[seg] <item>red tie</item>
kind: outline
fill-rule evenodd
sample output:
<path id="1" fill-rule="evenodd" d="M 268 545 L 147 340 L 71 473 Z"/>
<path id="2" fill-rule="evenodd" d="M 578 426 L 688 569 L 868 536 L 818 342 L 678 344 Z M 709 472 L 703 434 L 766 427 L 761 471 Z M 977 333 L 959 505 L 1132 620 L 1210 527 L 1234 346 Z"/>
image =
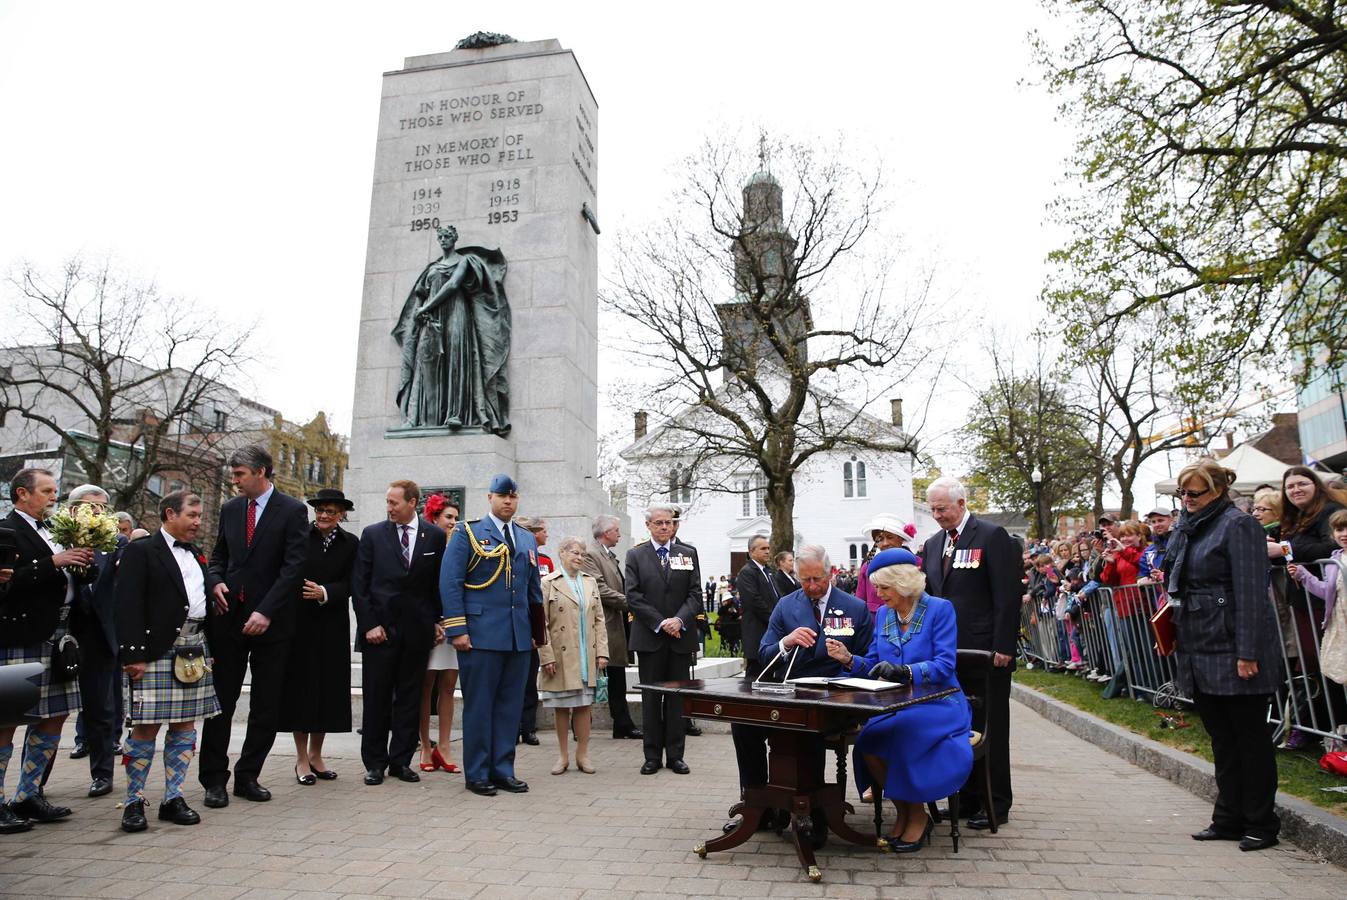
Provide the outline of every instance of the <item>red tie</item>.
<path id="1" fill-rule="evenodd" d="M 943 574 L 948 575 L 952 567 L 954 555 L 954 548 L 957 543 L 959 533 L 957 529 L 952 529 L 948 532 L 950 541 L 949 546 L 949 551 L 944 555 L 943 564 Z"/>
<path id="2" fill-rule="evenodd" d="M 248 503 L 246 525 L 246 546 L 250 547 L 253 541 L 256 527 L 256 513 L 257 505 L 255 499 L 250 499 Z"/>

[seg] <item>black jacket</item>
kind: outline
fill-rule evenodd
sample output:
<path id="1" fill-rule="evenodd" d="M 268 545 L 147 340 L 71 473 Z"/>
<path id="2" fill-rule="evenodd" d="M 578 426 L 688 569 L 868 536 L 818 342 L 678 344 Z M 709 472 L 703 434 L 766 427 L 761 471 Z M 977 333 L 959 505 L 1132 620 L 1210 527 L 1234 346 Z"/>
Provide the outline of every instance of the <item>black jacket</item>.
<path id="1" fill-rule="evenodd" d="M 392 640 L 400 631 L 419 628 L 426 635 L 432 635 L 434 624 L 440 620 L 439 576 L 447 539 L 443 530 L 422 520 L 417 523 L 418 529 L 412 550 L 410 568 L 404 567 L 397 527 L 389 519 L 364 528 L 359 540 L 351 582 L 351 596 L 357 619 L 356 650 L 362 650 L 365 644 L 364 635 L 377 626 L 382 626 Z"/>
<path id="2" fill-rule="evenodd" d="M 758 660 L 758 646 L 762 639 L 779 598 L 770 574 L 765 575 L 756 562 L 750 558 L 736 576 L 735 584 L 742 608 L 742 632 L 745 660 Z"/>
<path id="3" fill-rule="evenodd" d="M 308 519 L 305 504 L 275 489 L 257 522 L 251 547 L 246 542 L 247 497 L 235 497 L 221 506 L 216 543 L 210 557 L 209 567 L 214 579 L 225 583 L 228 589 L 229 610 L 223 614 L 218 613 L 212 602 L 208 619 L 208 634 L 212 639 L 238 636 L 252 612 L 259 612 L 271 619 L 267 631 L 252 640 L 264 642 L 288 640 L 293 634 L 307 552 Z"/>
<path id="4" fill-rule="evenodd" d="M 631 628 L 629 649 L 638 652 L 653 652 L 666 647 L 680 653 L 693 654 L 699 644 L 695 618 L 702 609 L 702 589 L 697 551 L 689 545 L 676 540 L 670 556 L 689 559 L 689 568 L 664 571 L 654 548 L 648 540 L 628 550 L 624 568 L 627 602 L 635 618 Z M 683 630 L 677 640 L 658 630 L 659 622 L 671 617 L 682 619 Z"/>
<path id="5" fill-rule="evenodd" d="M 950 600 L 957 612 L 958 648 L 988 650 L 1014 657 L 1016 653 L 1020 621 L 1022 562 L 1016 545 L 1004 528 L 971 515 L 956 543 L 956 551 L 981 550 L 976 568 L 951 568 L 948 576 L 943 575 L 943 556 L 946 533 L 941 531 L 927 539 L 923 549 L 923 570 L 927 577 L 927 593 Z"/>
<path id="6" fill-rule="evenodd" d="M 1210 695 L 1270 694 L 1275 687 L 1280 669 L 1275 611 L 1268 594 L 1269 570 L 1265 534 L 1258 522 L 1232 505 L 1198 527 L 1189 539 L 1175 598 L 1179 603 L 1174 612 L 1176 635 L 1176 675 L 1180 689 L 1191 698 L 1194 688 Z M 1237 670 L 1237 659 L 1257 659 L 1259 672 L 1253 679 L 1240 679 Z M 1176 561 L 1171 554 L 1165 561 L 1167 577 Z"/>
<path id="7" fill-rule="evenodd" d="M 189 603 L 180 568 L 162 533 L 157 531 L 147 537 L 131 542 L 122 550 L 115 581 L 116 619 L 120 659 L 123 664 L 149 662 L 159 659 L 170 649 L 188 615 Z M 211 590 L 219 581 L 207 567 L 204 554 L 198 547 L 190 549 L 202 569 L 208 610 L 211 605 Z"/>
<path id="8" fill-rule="evenodd" d="M 17 511 L 11 511 L 3 521 L 4 526 L 14 531 L 18 559 L 7 590 L 0 594 L 0 646 L 9 647 L 32 646 L 48 640 L 57 628 L 68 585 L 66 571 L 53 565 L 51 548 Z M 77 586 L 97 578 L 97 569 L 90 567 L 82 579 L 77 579 Z"/>

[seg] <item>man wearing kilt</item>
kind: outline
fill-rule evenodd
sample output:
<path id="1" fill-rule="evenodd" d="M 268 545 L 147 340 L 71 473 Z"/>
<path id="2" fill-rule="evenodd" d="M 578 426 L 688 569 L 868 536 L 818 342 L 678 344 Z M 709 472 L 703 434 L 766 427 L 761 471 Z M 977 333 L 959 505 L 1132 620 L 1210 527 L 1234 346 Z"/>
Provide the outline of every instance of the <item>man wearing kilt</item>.
<path id="1" fill-rule="evenodd" d="M 209 669 L 205 665 L 209 657 L 204 631 L 208 592 L 218 580 L 207 570 L 206 557 L 192 542 L 201 526 L 202 504 L 200 496 L 183 490 L 167 494 L 158 505 L 162 526 L 158 532 L 129 544 L 123 552 L 116 579 L 117 624 L 121 659 L 125 673 L 125 708 L 134 730 L 126 745 L 127 791 L 121 826 L 128 833 L 146 830 L 144 792 L 161 724 L 170 723 L 164 744 L 165 792 L 157 818 L 183 825 L 196 825 L 201 818 L 182 798 L 182 786 L 196 745 L 195 721 L 217 715 L 221 711 Z"/>
<path id="2" fill-rule="evenodd" d="M 33 822 L 48 823 L 70 815 L 70 808 L 50 805 L 40 790 L 40 781 L 55 754 L 67 714 L 80 710 L 79 684 L 73 673 L 63 679 L 52 670 L 52 654 L 69 633 L 70 617 L 79 584 L 95 575 L 92 549 L 65 549 L 53 542 L 45 519 L 57 500 L 58 483 L 48 470 L 27 468 L 16 473 L 9 488 L 14 509 L 0 524 L 13 530 L 18 558 L 9 582 L 0 596 L 0 665 L 40 662 L 45 667 L 39 681 L 39 702 L 29 713 L 40 720 L 31 727 L 24 744 L 17 788 L 9 805 L 0 804 L 0 834 L 27 831 Z M 14 726 L 0 727 L 0 802 L 13 747 Z"/>

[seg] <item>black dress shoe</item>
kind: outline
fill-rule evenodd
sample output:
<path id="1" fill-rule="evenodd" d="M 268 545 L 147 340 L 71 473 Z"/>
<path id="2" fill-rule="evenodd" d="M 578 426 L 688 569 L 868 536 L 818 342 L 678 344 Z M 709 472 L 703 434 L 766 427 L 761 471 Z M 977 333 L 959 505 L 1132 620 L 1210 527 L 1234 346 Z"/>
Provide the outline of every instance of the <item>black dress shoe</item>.
<path id="1" fill-rule="evenodd" d="M 32 824 L 29 820 L 14 813 L 6 803 L 0 803 L 0 834 L 11 834 L 25 832 L 31 830 Z"/>
<path id="2" fill-rule="evenodd" d="M 1198 841 L 1216 841 L 1220 840 L 1233 841 L 1237 841 L 1241 840 L 1241 835 L 1234 833 L 1224 832 L 1209 826 L 1209 827 L 1201 831 L 1191 835 L 1192 839 Z"/>
<path id="3" fill-rule="evenodd" d="M 182 797 L 179 796 L 160 804 L 158 818 L 162 821 L 168 821 L 180 825 L 195 825 L 200 823 L 201 819 L 199 814 L 194 810 L 190 808 Z"/>
<path id="4" fill-rule="evenodd" d="M 209 808 L 223 808 L 228 806 L 230 801 L 226 789 L 223 785 L 206 787 L 204 795 L 204 805 Z"/>
<path id="5" fill-rule="evenodd" d="M 967 821 L 967 827 L 976 830 L 986 830 L 991 828 L 991 819 L 985 814 L 980 813 Z M 995 820 L 998 827 L 1006 824 L 1009 816 L 1000 816 Z"/>
<path id="6" fill-rule="evenodd" d="M 633 728 L 623 732 L 614 732 L 613 737 L 615 740 L 622 739 L 643 739 L 644 735 L 640 729 Z"/>
<path id="7" fill-rule="evenodd" d="M 530 731 L 528 732 L 522 732 L 519 736 L 519 741 L 520 741 L 531 746 L 538 746 L 540 741 L 535 731 Z"/>
<path id="8" fill-rule="evenodd" d="M 1242 851 L 1256 851 L 1266 849 L 1278 845 L 1280 840 L 1276 837 L 1261 838 L 1247 835 L 1240 839 L 1238 847 Z"/>
<path id="9" fill-rule="evenodd" d="M 685 727 L 685 735 L 692 736 L 703 736 L 703 730 L 695 724 L 690 724 Z"/>
<path id="10" fill-rule="evenodd" d="M 475 794 L 482 796 L 493 797 L 497 795 L 497 789 L 491 782 L 475 781 L 466 781 L 466 788 Z"/>
<path id="11" fill-rule="evenodd" d="M 48 823 L 57 821 L 71 815 L 71 809 L 66 807 L 52 805 L 40 792 L 21 801 L 11 803 L 11 810 L 17 816 L 30 820 L 34 823 Z"/>
<path id="12" fill-rule="evenodd" d="M 74 746 L 70 754 L 70 759 L 79 759 L 87 757 L 90 754 L 86 743 L 82 741 L 77 741 Z"/>
<path id="13" fill-rule="evenodd" d="M 121 827 L 123 831 L 134 833 L 144 831 L 149 827 L 144 812 L 144 800 L 137 800 L 126 804 L 124 807 L 121 822 Z"/>
<path id="14" fill-rule="evenodd" d="M 271 792 L 263 787 L 254 779 L 240 780 L 236 779 L 233 791 L 233 795 L 255 802 L 265 802 L 271 799 Z"/>
<path id="15" fill-rule="evenodd" d="M 364 777 L 364 783 L 368 786 L 375 786 L 383 783 L 384 777 L 382 770 L 376 769 L 368 769 Z"/>
<path id="16" fill-rule="evenodd" d="M 685 775 L 690 773 L 690 768 L 682 759 L 670 760 L 667 767 L 676 774 Z"/>
<path id="17" fill-rule="evenodd" d="M 642 766 L 640 770 L 640 775 L 653 775 L 661 768 L 661 764 L 657 761 L 647 760 Z"/>
<path id="18" fill-rule="evenodd" d="M 92 781 L 88 790 L 87 796 L 92 798 L 102 796 L 111 792 L 112 788 L 112 784 L 110 779 L 101 777 L 96 777 Z"/>
<path id="19" fill-rule="evenodd" d="M 498 789 L 513 793 L 523 793 L 528 792 L 529 788 L 528 783 L 513 777 L 492 779 L 491 784 Z"/>
<path id="20" fill-rule="evenodd" d="M 418 774 L 409 767 L 401 767 L 389 766 L 389 775 L 396 778 L 401 781 L 409 783 L 417 783 L 421 780 Z"/>

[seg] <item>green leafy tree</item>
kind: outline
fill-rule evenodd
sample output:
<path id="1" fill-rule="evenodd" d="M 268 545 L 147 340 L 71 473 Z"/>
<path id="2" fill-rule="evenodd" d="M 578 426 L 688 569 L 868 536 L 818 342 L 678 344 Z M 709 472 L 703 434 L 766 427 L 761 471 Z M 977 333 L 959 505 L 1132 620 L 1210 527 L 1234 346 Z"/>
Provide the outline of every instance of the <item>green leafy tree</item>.
<path id="1" fill-rule="evenodd" d="M 1179 350 L 1207 365 L 1230 364 L 1249 351 L 1276 352 L 1305 379 L 1316 362 L 1338 367 L 1347 357 L 1347 299 L 1343 290 L 1347 260 L 1347 28 L 1341 4 L 1325 0 L 1044 0 L 1070 34 L 1063 42 L 1034 37 L 1049 88 L 1062 97 L 1061 112 L 1081 130 L 1073 164 L 1079 189 L 1059 202 L 1055 210 L 1074 235 L 1053 257 L 1058 267 L 1045 292 L 1060 312 L 1099 312 L 1118 321 L 1149 309 L 1165 319 Z"/>
<path id="2" fill-rule="evenodd" d="M 1097 467 L 1091 441 L 1085 436 L 1069 389 L 1050 371 L 1041 342 L 1036 367 L 1030 372 L 1018 372 L 993 350 L 994 379 L 990 385 L 977 393 L 965 431 L 970 442 L 973 467 L 970 480 L 985 483 L 991 501 L 1004 510 L 1031 510 L 1035 538 L 1047 537 L 1054 530 L 1055 510 L 1080 505 L 1088 494 Z M 1033 476 L 1036 469 L 1041 477 L 1036 491 Z"/>

